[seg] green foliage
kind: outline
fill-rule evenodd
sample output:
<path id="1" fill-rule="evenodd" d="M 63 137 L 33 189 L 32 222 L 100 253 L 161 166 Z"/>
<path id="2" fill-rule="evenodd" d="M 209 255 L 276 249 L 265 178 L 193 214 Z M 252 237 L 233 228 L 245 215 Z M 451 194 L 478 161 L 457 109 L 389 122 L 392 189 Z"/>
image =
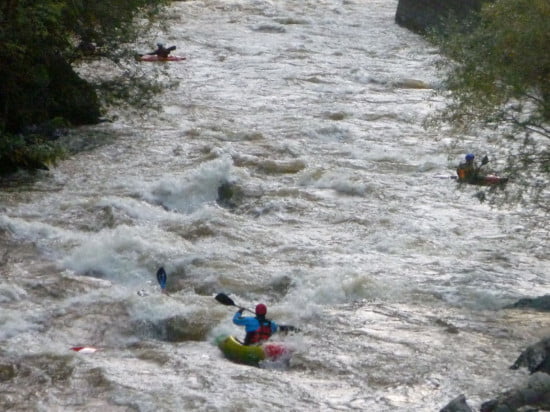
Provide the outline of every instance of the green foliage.
<path id="1" fill-rule="evenodd" d="M 433 124 L 450 123 L 460 132 L 479 132 L 479 128 L 491 128 L 500 133 L 502 146 L 508 148 L 509 158 L 507 171 L 527 185 L 525 190 L 519 190 L 515 197 L 520 200 L 529 191 L 527 182 L 542 178 L 548 179 L 549 164 L 550 114 L 550 2 L 546 0 L 497 0 L 485 4 L 475 20 L 450 26 L 445 34 L 437 33 L 431 37 L 448 59 L 442 62 L 446 75 L 444 94 L 449 92 L 449 105 L 428 122 Z M 541 191 L 540 185 L 528 198 L 540 197 Z"/>
<path id="2" fill-rule="evenodd" d="M 68 123 L 75 125 L 94 123 L 99 120 L 101 103 L 97 92 L 98 84 L 82 79 L 75 71 L 72 64 L 89 55 L 118 62 L 135 54 L 127 48 L 145 31 L 168 0 L 39 0 L 3 0 L 0 4 L 0 80 L 0 159 L 10 159 L 10 165 L 17 163 L 26 168 L 54 160 L 62 152 L 50 141 L 18 136 L 29 126 L 45 124 L 54 118 L 61 117 Z M 111 99 L 122 98 L 132 93 L 121 93 L 124 84 L 128 89 L 134 86 L 125 80 Z M 111 77 L 107 80 L 112 83 L 117 81 Z M 12 166 L 1 168 L 7 171 Z"/>
<path id="3" fill-rule="evenodd" d="M 546 0 L 499 0 L 493 3 L 486 3 L 481 12 L 478 25 L 467 31 L 454 32 L 449 35 L 435 38 L 443 53 L 450 58 L 446 83 L 446 88 L 452 92 L 452 102 L 443 114 L 443 118 L 452 122 L 455 126 L 462 127 L 506 123 L 550 137 L 550 131 L 547 126 L 550 119 L 550 2 Z"/>
<path id="4" fill-rule="evenodd" d="M 12 173 L 19 169 L 25 169 L 29 170 L 40 169 L 47 169 L 49 165 L 55 165 L 58 160 L 64 157 L 66 153 L 64 149 L 54 142 L 48 141 L 40 135 L 28 135 L 24 137 L 20 135 L 0 134 L 0 175 Z"/>

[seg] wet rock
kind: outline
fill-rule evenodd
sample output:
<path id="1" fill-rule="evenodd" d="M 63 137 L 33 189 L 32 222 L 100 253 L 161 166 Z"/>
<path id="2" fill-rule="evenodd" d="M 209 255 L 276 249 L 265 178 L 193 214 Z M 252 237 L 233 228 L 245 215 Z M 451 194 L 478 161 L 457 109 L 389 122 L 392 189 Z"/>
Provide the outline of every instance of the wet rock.
<path id="1" fill-rule="evenodd" d="M 237 206 L 234 200 L 235 194 L 237 192 L 237 188 L 235 184 L 228 182 L 223 182 L 218 188 L 218 196 L 217 201 L 220 206 L 224 207 L 233 208 Z"/>
<path id="2" fill-rule="evenodd" d="M 195 320 L 191 321 L 182 317 L 176 317 L 178 316 L 165 320 L 164 325 L 166 332 L 166 340 L 171 342 L 190 341 L 188 340 L 197 341 L 201 341 L 205 339 L 210 329 L 210 325 L 204 323 L 203 325 Z"/>
<path id="3" fill-rule="evenodd" d="M 27 376 L 32 377 L 34 381 L 43 384 L 51 384 L 55 385 L 60 384 L 65 384 L 72 376 L 74 371 L 74 367 L 72 363 L 73 359 L 72 355 L 66 355 L 62 356 L 58 355 L 33 355 L 25 358 L 21 367 L 22 369 L 21 376 Z"/>
<path id="4" fill-rule="evenodd" d="M 0 364 L 0 382 L 3 382 L 8 381 L 12 379 L 16 376 L 17 372 L 15 365 L 11 364 Z"/>
<path id="5" fill-rule="evenodd" d="M 133 324 L 132 330 L 137 334 L 147 337 L 151 337 L 159 340 L 171 342 L 198 341 L 205 340 L 212 326 L 208 321 L 202 321 L 199 319 L 187 319 L 181 316 L 176 316 L 155 322 L 141 320 Z"/>
<path id="6" fill-rule="evenodd" d="M 527 308 L 536 310 L 541 311 L 550 311 L 550 295 L 544 295 L 544 296 L 533 298 L 524 298 L 519 300 L 513 304 L 506 306 L 506 308 Z"/>
<path id="7" fill-rule="evenodd" d="M 237 183 L 225 181 L 218 188 L 218 196 L 216 200 L 220 206 L 231 209 L 243 206 L 247 202 L 252 198 L 262 197 L 263 193 L 256 190 L 247 188 L 247 190 Z"/>
<path id="8" fill-rule="evenodd" d="M 325 116 L 328 119 L 336 121 L 344 120 L 344 119 L 349 116 L 344 112 L 340 112 L 333 112 L 325 113 L 324 117 Z"/>
<path id="9" fill-rule="evenodd" d="M 454 334 L 458 334 L 459 332 L 458 328 L 455 326 L 441 319 L 436 319 L 435 323 L 439 326 L 445 327 L 445 331 L 448 333 Z"/>
<path id="10" fill-rule="evenodd" d="M 395 17 L 396 23 L 413 31 L 423 33 L 432 28 L 443 28 L 445 22 L 445 18 L 452 16 L 460 20 L 467 18 L 473 11 L 479 11 L 483 0 L 399 0 Z"/>
<path id="11" fill-rule="evenodd" d="M 442 412 L 473 412 L 473 411 L 469 406 L 466 401 L 465 395 L 462 394 L 453 400 L 443 408 L 439 411 Z"/>
<path id="12" fill-rule="evenodd" d="M 158 350 L 158 347 L 153 349 L 143 349 L 136 351 L 136 356 L 140 359 L 158 364 L 160 367 L 166 364 L 170 361 L 170 357 L 166 354 Z"/>
<path id="13" fill-rule="evenodd" d="M 266 25 L 261 25 L 252 29 L 255 31 L 265 33 L 285 33 L 286 29 L 283 26 L 264 24 Z"/>
<path id="14" fill-rule="evenodd" d="M 85 378 L 88 384 L 93 388 L 97 390 L 102 389 L 106 390 L 112 388 L 112 385 L 105 375 L 104 371 L 100 368 L 93 368 L 86 372 Z"/>
<path id="15" fill-rule="evenodd" d="M 427 83 L 423 81 L 415 79 L 402 79 L 395 82 L 394 81 L 394 86 L 398 88 L 419 89 L 428 89 L 432 87 Z"/>
<path id="16" fill-rule="evenodd" d="M 526 367 L 531 373 L 540 372 L 544 372 L 550 375 L 550 337 L 543 339 L 535 344 L 530 346 L 525 350 L 521 354 L 510 368 L 513 369 L 517 369 L 521 367 Z"/>
<path id="17" fill-rule="evenodd" d="M 531 376 L 527 384 L 523 387 L 517 388 L 506 392 L 494 399 L 484 403 L 481 406 L 481 412 L 510 412 L 536 410 L 546 410 L 550 409 L 550 375 L 541 372 L 537 372 Z"/>
<path id="18" fill-rule="evenodd" d="M 297 173 L 304 169 L 305 169 L 306 165 L 304 161 L 299 159 L 294 160 L 282 161 L 269 160 L 265 160 L 259 165 L 261 170 L 267 173 L 274 174 L 292 174 Z"/>

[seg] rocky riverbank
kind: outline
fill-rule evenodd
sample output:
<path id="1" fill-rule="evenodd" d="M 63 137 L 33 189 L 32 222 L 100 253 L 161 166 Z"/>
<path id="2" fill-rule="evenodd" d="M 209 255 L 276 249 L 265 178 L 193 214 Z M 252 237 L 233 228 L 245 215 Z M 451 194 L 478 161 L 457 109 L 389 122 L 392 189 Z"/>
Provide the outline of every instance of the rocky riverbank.
<path id="1" fill-rule="evenodd" d="M 550 410 L 550 335 L 525 349 L 509 369 L 527 368 L 531 375 L 522 386 L 505 390 L 494 399 L 484 402 L 481 406 L 480 412 L 505 412 Z M 523 299 L 507 307 L 541 311 L 549 311 L 550 295 L 535 298 Z M 466 396 L 461 394 L 439 411 L 442 412 L 471 412 L 474 410 L 468 405 Z"/>

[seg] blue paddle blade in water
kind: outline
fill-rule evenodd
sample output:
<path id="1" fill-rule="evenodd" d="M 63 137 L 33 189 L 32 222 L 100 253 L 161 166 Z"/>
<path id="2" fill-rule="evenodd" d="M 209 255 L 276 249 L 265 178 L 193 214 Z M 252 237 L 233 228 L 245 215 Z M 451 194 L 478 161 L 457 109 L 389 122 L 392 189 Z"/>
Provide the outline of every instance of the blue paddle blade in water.
<path id="1" fill-rule="evenodd" d="M 166 287 L 167 275 L 163 267 L 160 267 L 157 272 L 157 279 L 160 286 L 163 291 Z"/>

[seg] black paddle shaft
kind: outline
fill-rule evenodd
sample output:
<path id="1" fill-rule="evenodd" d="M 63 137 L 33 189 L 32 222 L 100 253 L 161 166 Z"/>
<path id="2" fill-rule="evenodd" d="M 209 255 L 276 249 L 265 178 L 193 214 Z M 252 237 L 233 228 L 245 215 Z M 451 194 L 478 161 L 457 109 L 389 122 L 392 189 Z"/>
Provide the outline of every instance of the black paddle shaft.
<path id="1" fill-rule="evenodd" d="M 216 300 L 220 303 L 227 306 L 235 306 L 239 308 L 240 309 L 246 310 L 252 313 L 256 313 L 255 312 L 249 309 L 241 307 L 235 304 L 235 303 L 230 297 L 223 293 L 218 293 L 215 297 Z"/>
<path id="2" fill-rule="evenodd" d="M 223 293 L 220 293 L 215 296 L 216 300 L 220 303 L 227 306 L 235 306 L 248 311 L 252 313 L 256 313 L 246 308 L 243 308 L 235 304 L 235 303 L 230 297 Z M 279 325 L 280 330 L 285 333 L 292 332 L 300 332 L 300 329 L 295 327 L 291 325 Z"/>

